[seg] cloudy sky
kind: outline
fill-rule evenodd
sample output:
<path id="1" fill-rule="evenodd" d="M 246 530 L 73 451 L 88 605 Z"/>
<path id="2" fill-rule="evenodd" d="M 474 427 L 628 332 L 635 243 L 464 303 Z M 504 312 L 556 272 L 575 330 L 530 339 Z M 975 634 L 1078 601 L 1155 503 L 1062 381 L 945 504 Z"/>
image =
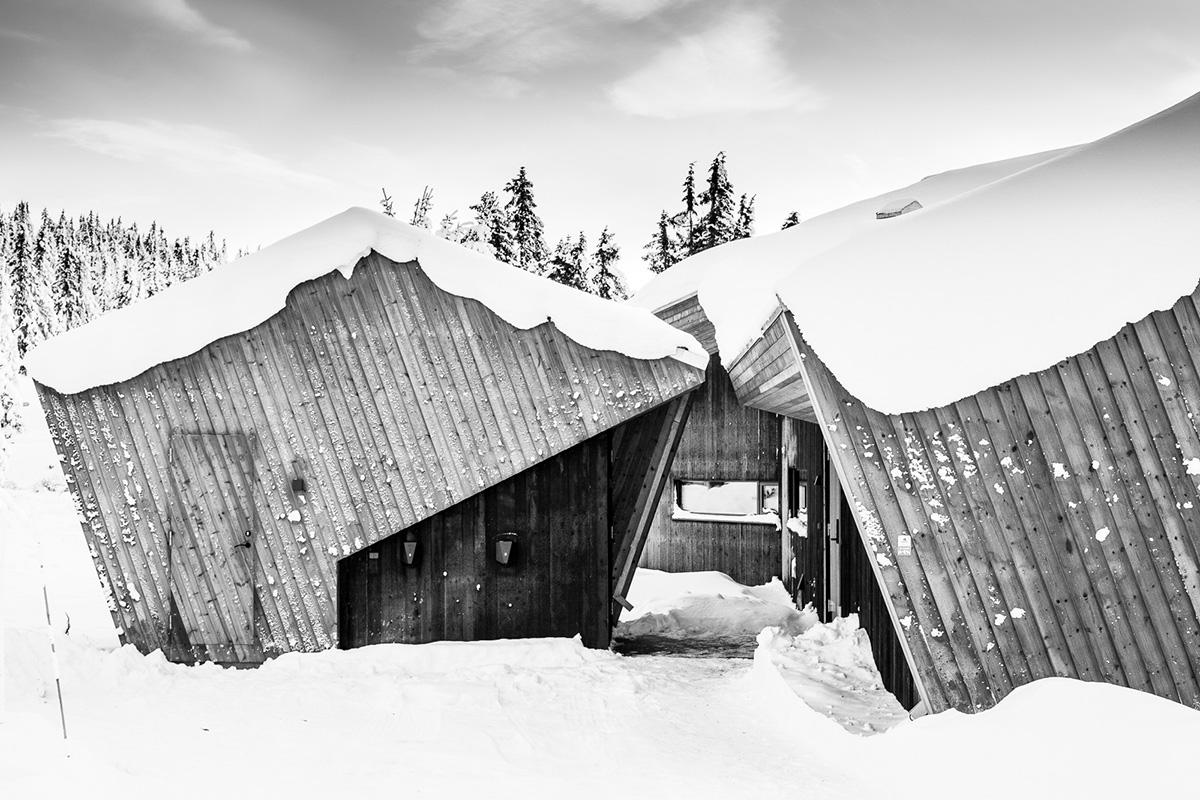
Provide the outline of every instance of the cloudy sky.
<path id="1" fill-rule="evenodd" d="M 774 230 L 792 208 L 806 217 L 940 170 L 1093 139 L 1200 91 L 1200 4 L 1192 0 L 619 0 L 450 0 L 438 3 L 366 0 L 0 0 L 0 208 L 25 198 L 35 205 L 164 222 L 170 234 L 215 230 L 236 245 L 262 245 L 352 205 L 375 205 L 384 185 L 405 210 L 426 184 L 435 188 L 435 212 L 462 209 L 527 165 L 551 238 L 576 230 L 614 229 L 630 268 L 662 207 L 675 208 L 686 163 L 726 150 L 735 189 L 758 194 L 759 232 Z"/>

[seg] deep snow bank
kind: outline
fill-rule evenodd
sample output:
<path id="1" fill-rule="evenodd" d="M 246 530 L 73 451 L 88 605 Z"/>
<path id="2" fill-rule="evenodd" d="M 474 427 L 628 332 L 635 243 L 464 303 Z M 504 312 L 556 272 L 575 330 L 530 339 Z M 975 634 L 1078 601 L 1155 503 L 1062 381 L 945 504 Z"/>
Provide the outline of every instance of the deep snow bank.
<path id="1" fill-rule="evenodd" d="M 121 309 L 43 343 L 25 357 L 26 370 L 40 382 L 66 394 L 131 378 L 154 366 L 192 354 L 215 340 L 256 327 L 284 307 L 287 296 L 295 286 L 337 270 L 348 278 L 359 260 L 373 250 L 399 264 L 416 260 L 427 276 L 445 292 L 479 301 L 516 328 L 527 329 L 548 322 L 581 345 L 596 350 L 613 350 L 638 359 L 676 358 L 704 370 L 709 356 L 692 336 L 674 328 L 644 310 L 600 298 L 515 268 L 371 210 L 352 208 L 255 253 Z"/>
<path id="2" fill-rule="evenodd" d="M 1155 696 L 1124 687 L 1049 677 L 1018 688 L 993 708 L 970 716 L 952 710 L 899 726 L 888 735 L 865 742 L 862 755 L 876 770 L 910 778 L 897 784 L 899 797 L 969 796 L 975 798 L 1115 798 L 1195 796 L 1195 754 L 1200 741 L 1200 712 Z"/>
<path id="3" fill-rule="evenodd" d="M 811 709 L 827 717 L 852 733 L 867 734 L 885 731 L 908 719 L 908 713 L 884 686 L 874 661 L 867 633 L 859 627 L 857 615 L 853 614 L 826 624 L 817 623 L 796 634 L 777 628 L 769 628 L 760 632 L 754 658 L 754 671 L 768 680 L 780 682 Z"/>

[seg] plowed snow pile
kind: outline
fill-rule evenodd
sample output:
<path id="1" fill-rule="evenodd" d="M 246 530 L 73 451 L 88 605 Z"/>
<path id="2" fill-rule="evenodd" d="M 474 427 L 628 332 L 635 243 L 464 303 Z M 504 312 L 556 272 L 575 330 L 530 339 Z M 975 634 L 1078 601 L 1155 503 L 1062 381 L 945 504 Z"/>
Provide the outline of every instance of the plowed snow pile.
<path id="1" fill-rule="evenodd" d="M 627 598 L 634 609 L 623 611 L 617 633 L 624 636 L 652 634 L 680 637 L 754 637 L 765 628 L 774 626 L 799 632 L 816 622 L 816 616 L 809 608 L 802 612 L 796 608 L 783 584 L 779 580 L 757 587 L 743 586 L 721 572 L 670 573 L 652 569 L 638 569 Z"/>
<path id="2" fill-rule="evenodd" d="M 691 645 L 689 652 L 719 651 L 718 642 L 726 652 L 753 654 L 756 671 L 764 674 L 769 682 L 781 681 L 810 707 L 853 733 L 866 734 L 887 730 L 908 717 L 907 712 L 885 688 L 874 662 L 867 633 L 859 628 L 857 614 L 822 625 L 812 607 L 799 610 L 778 578 L 762 586 L 746 587 L 720 572 L 668 573 L 656 570 L 638 569 L 628 598 L 635 608 L 623 612 L 616 634 L 621 640 L 656 639 L 683 640 Z M 659 650 L 668 651 L 672 648 L 660 645 Z"/>

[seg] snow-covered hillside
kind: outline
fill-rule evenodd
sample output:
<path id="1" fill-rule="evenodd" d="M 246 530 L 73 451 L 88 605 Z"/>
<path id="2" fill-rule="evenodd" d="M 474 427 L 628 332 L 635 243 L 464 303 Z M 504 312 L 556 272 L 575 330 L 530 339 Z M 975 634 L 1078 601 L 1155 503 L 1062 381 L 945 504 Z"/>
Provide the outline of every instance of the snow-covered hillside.
<path id="1" fill-rule="evenodd" d="M 877 687 L 867 645 L 851 619 L 824 625 L 794 606 L 780 586 L 743 587 L 716 573 L 640 575 L 630 595 L 636 607 L 621 628 L 667 635 L 750 637 L 764 625 L 753 659 L 616 656 L 566 639 L 401 645 L 283 656 L 254 671 L 179 666 L 117 646 L 111 621 L 34 405 L 0 493 L 0 532 L 6 713 L 0 718 L 0 798 L 207 798 L 219 791 L 239 797 L 346 797 L 392 791 L 408 797 L 562 798 L 667 797 L 957 798 L 1189 796 L 1194 789 L 1193 751 L 1200 738 L 1200 712 L 1127 689 L 1058 679 L 1022 686 L 993 710 L 971 717 L 952 712 L 910 722 Z M 43 554 L 70 739 L 61 741 L 38 563 Z"/>

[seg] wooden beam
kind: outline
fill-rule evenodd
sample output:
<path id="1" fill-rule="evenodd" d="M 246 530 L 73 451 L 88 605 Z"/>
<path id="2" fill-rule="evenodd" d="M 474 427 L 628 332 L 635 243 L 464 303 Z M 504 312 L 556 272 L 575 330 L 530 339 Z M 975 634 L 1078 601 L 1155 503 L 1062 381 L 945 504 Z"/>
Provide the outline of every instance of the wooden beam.
<path id="1" fill-rule="evenodd" d="M 662 426 L 652 445 L 651 467 L 644 476 L 628 529 L 620 532 L 619 545 L 612 561 L 613 576 L 612 595 L 615 604 L 627 609 L 632 608 L 626 598 L 652 522 L 657 503 L 670 472 L 670 466 L 684 430 L 694 394 L 689 392 L 672 400 Z M 614 624 L 619 613 L 614 605 L 613 616 Z"/>
<path id="2" fill-rule="evenodd" d="M 830 438 L 831 413 L 836 415 L 837 409 L 826 408 L 822 402 L 826 397 L 814 383 L 808 369 L 806 348 L 790 312 L 784 312 L 787 333 L 795 359 L 799 366 L 808 396 L 812 399 L 814 411 L 841 486 L 859 501 L 849 504 L 864 547 L 871 553 L 871 544 L 867 539 L 873 520 L 863 519 L 863 499 L 855 493 L 848 473 L 853 466 L 849 459 L 844 459 L 837 443 Z M 917 689 L 921 704 L 926 708 L 936 707 L 940 710 L 944 706 L 944 702 L 933 704 L 925 679 L 927 674 L 919 668 L 913 654 L 906 630 L 900 623 L 892 592 L 907 590 L 903 587 L 897 587 L 886 582 L 876 558 L 869 558 L 872 569 Z M 835 508 L 832 513 L 839 513 Z"/>

